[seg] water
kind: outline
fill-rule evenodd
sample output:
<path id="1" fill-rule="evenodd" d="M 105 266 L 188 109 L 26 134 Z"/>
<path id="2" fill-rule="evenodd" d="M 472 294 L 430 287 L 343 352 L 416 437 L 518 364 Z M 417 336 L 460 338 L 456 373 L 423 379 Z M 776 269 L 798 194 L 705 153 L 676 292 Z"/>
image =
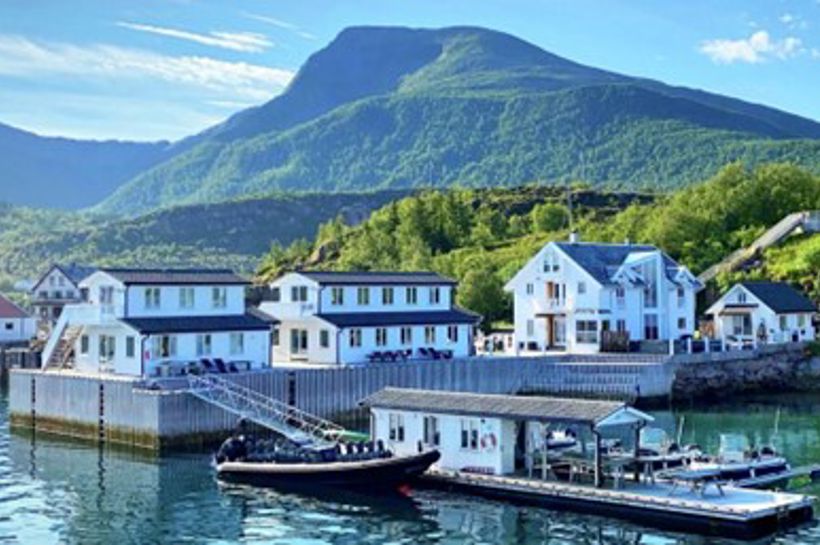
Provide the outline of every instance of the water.
<path id="1" fill-rule="evenodd" d="M 52 543 L 261 543 L 307 545 L 330 544 L 574 544 L 643 544 L 650 545 L 724 543 L 731 542 L 665 532 L 610 519 L 515 506 L 457 495 L 415 490 L 378 497 L 334 491 L 312 497 L 217 483 L 207 454 L 181 454 L 156 458 L 122 450 L 102 449 L 79 442 L 9 434 L 5 396 L 0 395 L 0 543 L 26 543 L 41 545 Z M 717 406 L 706 411 L 654 412 L 662 426 L 673 432 L 678 415 L 686 415 L 685 439 L 715 449 L 719 431 L 747 433 L 753 442 L 768 441 L 772 432 L 775 406 L 783 407 L 777 443 L 796 464 L 820 460 L 820 400 L 815 396 L 782 397 Z M 761 542 L 783 544 L 802 543 L 820 545 L 820 526 L 810 525 Z M 814 484 L 807 492 L 820 495 L 820 486 Z"/>

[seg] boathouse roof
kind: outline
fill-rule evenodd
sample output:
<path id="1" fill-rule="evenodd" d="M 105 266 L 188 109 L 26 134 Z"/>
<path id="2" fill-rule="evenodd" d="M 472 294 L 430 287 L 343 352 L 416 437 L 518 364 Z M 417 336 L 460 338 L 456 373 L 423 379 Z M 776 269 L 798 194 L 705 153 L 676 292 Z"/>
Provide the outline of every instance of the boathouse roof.
<path id="1" fill-rule="evenodd" d="M 13 302 L 1 294 L 0 295 L 0 318 L 26 318 L 30 315 Z"/>
<path id="2" fill-rule="evenodd" d="M 595 427 L 653 421 L 652 417 L 621 402 L 594 400 L 584 400 L 554 397 L 519 396 L 392 388 L 388 387 L 365 398 L 361 403 L 369 407 L 486 417 L 548 421 L 589 425 Z"/>
<path id="3" fill-rule="evenodd" d="M 776 313 L 809 312 L 816 312 L 817 308 L 812 301 L 803 294 L 788 284 L 781 282 L 755 281 L 740 282 L 740 285 L 750 292 L 764 304 Z"/>
<path id="4" fill-rule="evenodd" d="M 317 314 L 317 317 L 337 327 L 401 326 L 420 325 L 432 325 L 465 323 L 474 324 L 481 320 L 480 315 L 457 308 L 447 310 L 431 311 L 382 312 L 332 313 Z"/>
<path id="5" fill-rule="evenodd" d="M 176 285 L 242 285 L 249 284 L 249 281 L 236 274 L 229 269 L 213 269 L 191 268 L 178 269 L 162 268 L 103 268 L 102 271 L 112 276 L 126 285 L 161 285 L 165 284 Z"/>
<path id="6" fill-rule="evenodd" d="M 245 314 L 220 316 L 190 316 L 170 317 L 122 318 L 121 321 L 143 334 L 215 332 L 234 331 L 268 330 L 275 319 L 264 319 L 259 316 L 249 313 Z"/>
<path id="7" fill-rule="evenodd" d="M 412 272 L 356 271 L 351 272 L 335 271 L 314 271 L 304 270 L 295 272 L 307 277 L 323 285 L 347 285 L 351 284 L 358 285 L 454 285 L 457 281 L 433 272 L 424 271 Z"/>

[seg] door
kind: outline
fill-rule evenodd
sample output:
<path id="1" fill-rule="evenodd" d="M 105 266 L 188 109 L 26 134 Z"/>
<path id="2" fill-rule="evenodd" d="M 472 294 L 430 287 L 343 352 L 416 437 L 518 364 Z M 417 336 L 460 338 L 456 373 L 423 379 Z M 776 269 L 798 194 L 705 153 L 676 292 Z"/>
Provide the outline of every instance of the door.
<path id="1" fill-rule="evenodd" d="M 557 346 L 566 346 L 566 323 L 564 317 L 556 317 L 554 323 L 554 344 Z"/>

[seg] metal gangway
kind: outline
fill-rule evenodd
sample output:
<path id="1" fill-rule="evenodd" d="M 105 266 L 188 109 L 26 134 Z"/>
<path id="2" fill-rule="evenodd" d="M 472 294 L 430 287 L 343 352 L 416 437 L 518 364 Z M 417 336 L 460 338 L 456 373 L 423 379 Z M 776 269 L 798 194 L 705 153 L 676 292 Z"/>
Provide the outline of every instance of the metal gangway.
<path id="1" fill-rule="evenodd" d="M 196 375 L 190 374 L 188 378 L 189 393 L 203 401 L 276 432 L 301 445 L 322 448 L 336 444 L 346 432 L 344 428 L 334 423 L 267 396 L 215 374 Z"/>

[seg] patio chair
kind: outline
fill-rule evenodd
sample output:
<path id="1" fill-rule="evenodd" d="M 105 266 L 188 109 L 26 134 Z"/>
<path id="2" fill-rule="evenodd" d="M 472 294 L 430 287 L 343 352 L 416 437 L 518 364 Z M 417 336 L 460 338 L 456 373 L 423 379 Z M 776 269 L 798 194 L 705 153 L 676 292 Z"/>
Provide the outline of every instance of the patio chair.
<path id="1" fill-rule="evenodd" d="M 422 358 L 429 358 L 432 356 L 431 355 L 425 347 L 421 347 L 417 350 Z"/>
<path id="2" fill-rule="evenodd" d="M 226 373 L 229 371 L 228 370 L 224 361 L 220 358 L 216 358 L 215 357 L 214 362 L 219 373 Z"/>
<path id="3" fill-rule="evenodd" d="M 240 371 L 235 363 L 236 362 L 229 362 L 228 367 L 229 372 L 233 373 L 237 373 Z"/>
<path id="4" fill-rule="evenodd" d="M 446 359 L 453 359 L 453 351 L 448 349 L 441 351 L 442 358 Z"/>
<path id="5" fill-rule="evenodd" d="M 377 351 L 367 354 L 367 356 L 368 362 L 373 363 L 379 358 L 380 358 L 381 354 L 381 353 Z"/>
<path id="6" fill-rule="evenodd" d="M 200 361 L 206 373 L 210 373 L 215 372 L 215 367 L 213 363 L 209 359 L 205 358 L 201 358 Z"/>
<path id="7" fill-rule="evenodd" d="M 433 360 L 439 360 L 443 358 L 442 353 L 431 347 L 431 348 L 428 349 L 431 355 Z"/>

